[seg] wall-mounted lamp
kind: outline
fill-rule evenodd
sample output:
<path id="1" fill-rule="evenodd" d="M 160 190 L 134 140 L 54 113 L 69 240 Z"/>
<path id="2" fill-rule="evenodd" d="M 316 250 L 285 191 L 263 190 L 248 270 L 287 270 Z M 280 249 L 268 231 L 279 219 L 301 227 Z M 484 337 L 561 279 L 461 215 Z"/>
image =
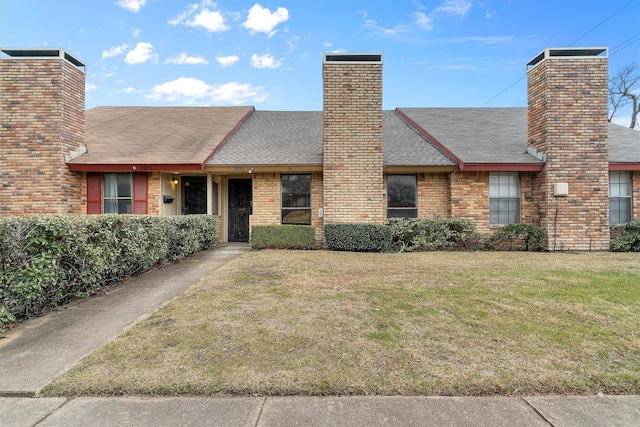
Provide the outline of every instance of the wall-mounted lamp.
<path id="1" fill-rule="evenodd" d="M 254 169 L 255 168 L 250 168 L 248 172 L 251 174 L 253 173 Z"/>
<path id="2" fill-rule="evenodd" d="M 172 183 L 177 185 L 178 183 L 178 178 L 177 176 L 173 176 L 172 179 Z"/>

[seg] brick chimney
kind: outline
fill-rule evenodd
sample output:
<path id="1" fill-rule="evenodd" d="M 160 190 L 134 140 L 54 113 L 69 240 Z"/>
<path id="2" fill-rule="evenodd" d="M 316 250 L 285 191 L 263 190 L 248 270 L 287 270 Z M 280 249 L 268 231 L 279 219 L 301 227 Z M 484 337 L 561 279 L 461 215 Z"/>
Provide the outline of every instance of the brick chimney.
<path id="1" fill-rule="evenodd" d="M 544 169 L 536 178 L 534 199 L 539 207 L 540 223 L 548 233 L 547 250 L 609 250 L 608 142 L 607 105 L 608 61 L 606 48 L 570 48 L 546 49 L 527 64 L 528 90 L 528 149 L 547 160 Z"/>
<path id="2" fill-rule="evenodd" d="M 360 54 L 332 53 L 324 55 L 323 72 L 323 175 L 324 219 L 325 223 L 382 223 L 384 219 L 384 193 L 382 138 L 382 54 Z"/>
<path id="3" fill-rule="evenodd" d="M 1 48 L 0 56 L 0 215 L 43 214 L 69 214 L 82 212 L 83 199 L 82 176 L 69 171 L 65 159 L 85 150 L 84 141 L 85 123 L 85 64 L 61 49 L 9 49 Z"/>

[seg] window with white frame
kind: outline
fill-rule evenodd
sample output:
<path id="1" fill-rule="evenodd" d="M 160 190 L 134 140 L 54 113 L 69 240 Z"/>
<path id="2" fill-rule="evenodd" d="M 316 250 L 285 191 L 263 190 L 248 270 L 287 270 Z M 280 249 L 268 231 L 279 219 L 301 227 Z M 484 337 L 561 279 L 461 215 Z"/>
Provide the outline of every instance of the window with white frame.
<path id="1" fill-rule="evenodd" d="M 282 217 L 281 224 L 311 225 L 311 174 L 281 174 L 281 211 Z"/>
<path id="2" fill-rule="evenodd" d="M 133 212 L 133 180 L 132 173 L 103 173 L 103 213 L 118 213 L 120 214 Z"/>
<path id="3" fill-rule="evenodd" d="M 520 223 L 520 182 L 518 172 L 491 172 L 489 176 L 489 180 L 490 224 L 497 224 L 495 225 Z"/>
<path id="4" fill-rule="evenodd" d="M 409 175 L 387 175 L 387 218 L 397 217 L 412 218 L 417 217 L 417 183 L 415 174 Z"/>
<path id="5" fill-rule="evenodd" d="M 631 221 L 631 173 L 627 171 L 611 171 L 609 174 L 609 190 L 610 212 L 610 224 L 624 224 Z"/>

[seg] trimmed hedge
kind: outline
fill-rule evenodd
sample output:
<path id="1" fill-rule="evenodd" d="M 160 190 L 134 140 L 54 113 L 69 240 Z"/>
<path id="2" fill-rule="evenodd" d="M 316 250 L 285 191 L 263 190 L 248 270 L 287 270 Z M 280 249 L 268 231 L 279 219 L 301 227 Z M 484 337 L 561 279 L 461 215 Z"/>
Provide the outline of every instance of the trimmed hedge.
<path id="1" fill-rule="evenodd" d="M 473 221 L 464 219 L 434 217 L 429 219 L 417 218 L 388 218 L 384 224 L 391 228 L 394 242 L 403 242 L 405 251 L 428 251 L 462 249 L 477 249 L 476 242 L 480 239 L 476 232 L 476 226 Z"/>
<path id="2" fill-rule="evenodd" d="M 543 251 L 546 237 L 545 229 L 532 224 L 509 224 L 501 227 L 488 238 L 487 245 L 487 249 L 503 250 Z"/>
<path id="3" fill-rule="evenodd" d="M 389 250 L 392 246 L 393 242 L 393 234 L 390 227 L 383 225 L 356 223 L 335 223 L 324 225 L 325 242 L 328 248 L 332 250 L 345 251 L 372 252 L 380 252 Z"/>
<path id="4" fill-rule="evenodd" d="M 315 227 L 302 225 L 254 225 L 251 229 L 251 233 L 250 244 L 253 249 L 264 249 L 268 248 L 281 249 L 314 249 L 315 245 Z"/>
<path id="5" fill-rule="evenodd" d="M 635 220 L 628 223 L 629 224 L 619 225 L 613 225 L 610 227 L 611 231 L 610 250 L 614 252 L 640 252 L 640 221 Z"/>
<path id="6" fill-rule="evenodd" d="M 216 218 L 212 216 L 198 215 L 165 217 L 136 215 L 88 215 L 84 216 L 44 216 L 0 217 L 0 326 L 12 318 L 19 319 L 38 316 L 48 307 L 58 306 L 76 297 L 88 296 L 120 282 L 127 277 L 137 275 L 145 271 L 183 258 L 199 251 L 208 249 L 216 245 Z"/>

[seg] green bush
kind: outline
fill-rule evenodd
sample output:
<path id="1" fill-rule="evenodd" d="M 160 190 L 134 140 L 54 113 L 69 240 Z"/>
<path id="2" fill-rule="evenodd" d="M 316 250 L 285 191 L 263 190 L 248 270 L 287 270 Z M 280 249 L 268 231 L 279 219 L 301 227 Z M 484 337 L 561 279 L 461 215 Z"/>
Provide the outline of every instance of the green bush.
<path id="1" fill-rule="evenodd" d="M 72 298 L 87 296 L 120 282 L 125 278 L 185 257 L 199 251 L 209 249 L 216 244 L 216 217 L 204 215 L 165 217 L 137 215 L 87 215 L 83 216 L 32 216 L 0 218 L 0 313 L 7 313 L 19 319 L 40 315 L 47 307 L 61 305 Z M 0 323 L 7 323 L 8 316 L 0 314 Z"/>
<path id="2" fill-rule="evenodd" d="M 533 224 L 509 224 L 499 228 L 487 239 L 487 249 L 517 250 L 532 251 L 542 251 L 544 248 L 546 236 L 545 230 Z"/>
<path id="3" fill-rule="evenodd" d="M 389 250 L 392 246 L 393 241 L 391 228 L 384 225 L 357 223 L 350 224 L 338 223 L 324 225 L 325 242 L 328 248 L 332 250 L 366 252 L 380 252 Z"/>
<path id="4" fill-rule="evenodd" d="M 614 252 L 640 252 L 640 221 L 635 220 L 628 223 L 629 224 L 619 225 L 611 225 L 611 231 L 610 250 Z"/>
<path id="5" fill-rule="evenodd" d="M 253 249 L 264 249 L 268 248 L 285 249 L 313 249 L 315 246 L 315 228 L 311 226 L 297 225 L 252 225 L 250 242 Z"/>
<path id="6" fill-rule="evenodd" d="M 475 223 L 470 220 L 464 219 L 433 217 L 429 219 L 417 218 L 389 218 L 385 223 L 392 231 L 394 242 L 403 242 L 405 251 L 423 251 L 465 249 L 476 249 L 478 239 Z"/>

